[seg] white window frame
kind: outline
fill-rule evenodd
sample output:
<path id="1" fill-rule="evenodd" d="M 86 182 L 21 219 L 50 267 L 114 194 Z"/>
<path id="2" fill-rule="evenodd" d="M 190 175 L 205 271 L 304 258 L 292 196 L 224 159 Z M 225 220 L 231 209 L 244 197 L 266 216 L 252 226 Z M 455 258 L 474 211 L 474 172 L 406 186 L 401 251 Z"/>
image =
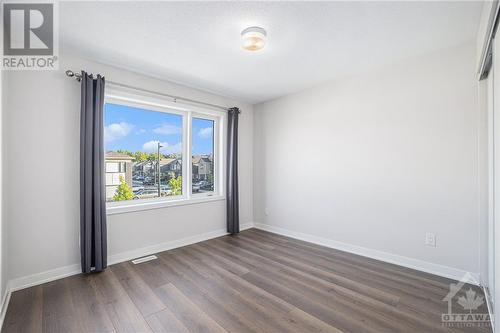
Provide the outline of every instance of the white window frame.
<path id="1" fill-rule="evenodd" d="M 192 133 L 192 120 L 193 118 L 205 120 L 210 120 L 214 122 L 214 126 L 213 133 L 214 139 L 213 146 L 214 172 L 213 170 L 214 175 L 219 175 L 219 165 L 223 165 L 223 160 L 219 161 L 220 154 L 220 143 L 222 139 L 220 134 L 222 134 L 220 128 L 220 117 L 216 117 L 212 115 L 205 114 L 201 114 L 196 112 L 192 112 L 189 123 L 191 136 L 190 139 L 197 133 Z M 189 174 L 189 190 L 192 198 L 211 197 L 219 193 L 223 186 L 219 181 L 220 177 L 218 178 L 214 178 L 214 192 L 194 193 L 192 191 L 192 150 L 189 156 L 189 167 L 190 165 Z"/>
<path id="2" fill-rule="evenodd" d="M 141 92 L 108 84 L 106 88 L 105 103 L 117 104 L 154 111 L 182 115 L 182 176 L 183 180 L 182 189 L 182 195 L 166 197 L 113 202 L 106 202 L 106 210 L 108 215 L 175 206 L 194 204 L 221 200 L 225 200 L 225 159 L 223 145 L 226 139 L 225 124 L 227 120 L 227 113 L 223 111 L 177 102 L 159 95 Z M 192 193 L 192 118 L 214 120 L 214 192 Z"/>

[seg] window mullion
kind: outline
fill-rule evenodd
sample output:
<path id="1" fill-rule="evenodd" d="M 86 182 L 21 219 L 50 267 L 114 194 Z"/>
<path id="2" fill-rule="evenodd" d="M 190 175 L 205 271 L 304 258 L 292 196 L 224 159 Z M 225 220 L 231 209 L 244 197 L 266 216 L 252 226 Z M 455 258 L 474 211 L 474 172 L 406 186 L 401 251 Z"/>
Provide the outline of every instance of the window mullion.
<path id="1" fill-rule="evenodd" d="M 219 175 L 220 165 L 219 159 L 220 149 L 219 145 L 220 143 L 219 136 L 220 130 L 219 125 L 220 127 L 220 121 L 221 120 L 217 119 L 214 121 L 213 144 L 213 175 L 214 179 L 213 182 L 214 190 L 214 194 L 220 194 L 220 173 Z"/>
<path id="2" fill-rule="evenodd" d="M 192 164 L 191 160 L 192 142 L 191 134 L 192 130 L 192 114 L 189 110 L 186 115 L 185 136 L 185 141 L 186 143 L 184 153 L 185 157 L 183 160 L 185 175 L 183 178 L 183 184 L 184 190 L 186 194 L 185 197 L 189 199 L 191 198 L 191 193 L 192 171 Z"/>

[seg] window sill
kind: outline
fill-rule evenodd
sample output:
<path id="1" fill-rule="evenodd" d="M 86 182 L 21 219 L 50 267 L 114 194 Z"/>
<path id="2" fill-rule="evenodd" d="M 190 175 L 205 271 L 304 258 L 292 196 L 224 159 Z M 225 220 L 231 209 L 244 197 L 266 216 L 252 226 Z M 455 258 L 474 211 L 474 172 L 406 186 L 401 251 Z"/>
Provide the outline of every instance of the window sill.
<path id="1" fill-rule="evenodd" d="M 225 200 L 225 196 L 219 195 L 215 196 L 210 196 L 199 198 L 184 199 L 170 200 L 149 202 L 137 203 L 132 203 L 116 206 L 107 206 L 106 211 L 107 215 L 111 215 L 127 213 L 154 209 L 158 209 L 178 206 L 199 204 L 209 202 L 220 201 Z"/>

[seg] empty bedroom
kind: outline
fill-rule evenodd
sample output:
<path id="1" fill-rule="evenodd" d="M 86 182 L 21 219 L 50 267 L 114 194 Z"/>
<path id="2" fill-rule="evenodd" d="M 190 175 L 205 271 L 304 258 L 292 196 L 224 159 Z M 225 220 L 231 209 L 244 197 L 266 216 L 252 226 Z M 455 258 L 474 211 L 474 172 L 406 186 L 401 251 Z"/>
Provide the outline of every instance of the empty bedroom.
<path id="1" fill-rule="evenodd" d="M 162 332 L 175 333 L 318 332 L 351 333 L 500 333 L 500 114 L 500 41 L 496 40 L 500 3 L 496 1 L 99 1 L 1 0 L 0 138 L 0 332 L 39 333 Z"/>

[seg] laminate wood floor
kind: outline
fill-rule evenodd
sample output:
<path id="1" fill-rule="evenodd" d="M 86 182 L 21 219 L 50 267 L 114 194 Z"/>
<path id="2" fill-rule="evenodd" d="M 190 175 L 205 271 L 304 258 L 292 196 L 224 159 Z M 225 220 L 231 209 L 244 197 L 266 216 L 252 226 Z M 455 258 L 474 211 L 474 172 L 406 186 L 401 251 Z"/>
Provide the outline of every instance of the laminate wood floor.
<path id="1" fill-rule="evenodd" d="M 441 314 L 448 311 L 447 303 L 442 300 L 448 293 L 451 280 L 270 233 L 255 229 L 242 231 L 238 236 L 226 236 L 157 254 L 160 259 L 136 265 L 128 262 L 110 266 L 104 273 L 74 276 L 19 291 L 13 293 L 3 326 L 3 332 L 201 332 L 352 332 L 356 333 L 405 332 L 491 332 L 490 327 L 448 327 L 442 325 Z M 461 291 L 465 308 L 457 303 L 460 292 L 453 301 L 453 312 L 488 313 L 484 303 L 477 310 L 467 309 L 478 305 L 483 294 L 478 287 L 467 285 Z"/>

